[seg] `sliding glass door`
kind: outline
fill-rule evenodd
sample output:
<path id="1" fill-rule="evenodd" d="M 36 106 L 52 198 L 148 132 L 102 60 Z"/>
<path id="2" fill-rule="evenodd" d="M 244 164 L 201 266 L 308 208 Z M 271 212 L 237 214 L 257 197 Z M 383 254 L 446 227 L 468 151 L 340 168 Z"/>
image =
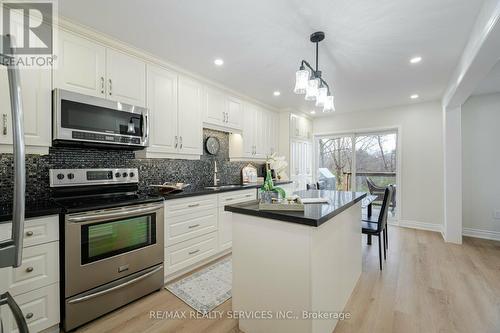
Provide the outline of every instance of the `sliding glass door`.
<path id="1" fill-rule="evenodd" d="M 381 204 L 384 188 L 391 183 L 397 187 L 398 173 L 398 135 L 397 130 L 363 133 L 353 133 L 338 135 L 329 135 L 316 137 L 316 179 L 325 183 L 333 183 L 326 180 L 328 174 L 335 176 L 336 190 L 347 191 L 358 191 L 367 192 L 378 197 L 376 204 Z M 397 202 L 395 197 L 390 207 L 391 216 L 396 216 Z"/>

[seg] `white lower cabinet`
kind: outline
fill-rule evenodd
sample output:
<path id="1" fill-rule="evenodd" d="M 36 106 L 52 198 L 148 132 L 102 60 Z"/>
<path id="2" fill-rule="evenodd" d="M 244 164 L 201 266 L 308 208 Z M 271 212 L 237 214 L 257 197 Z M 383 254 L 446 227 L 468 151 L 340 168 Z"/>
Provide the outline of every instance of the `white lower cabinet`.
<path id="1" fill-rule="evenodd" d="M 54 283 L 54 284 L 13 297 L 23 313 L 29 329 L 31 333 L 35 332 L 39 332 L 56 325 L 60 322 L 59 291 L 59 283 Z M 10 311 L 7 311 L 2 308 L 2 312 L 1 314 L 5 333 L 10 332 L 12 333 L 19 332 L 15 321 Z"/>
<path id="2" fill-rule="evenodd" d="M 231 229 L 232 213 L 224 211 L 224 205 L 233 204 L 256 199 L 257 190 L 253 188 L 216 194 L 218 193 L 194 197 L 169 200 L 165 204 L 165 279 L 169 280 L 204 264 L 210 260 L 212 260 L 229 252 L 232 245 L 232 233 Z"/>
<path id="3" fill-rule="evenodd" d="M 184 242 L 176 244 L 166 248 L 165 257 L 166 265 L 166 274 L 173 273 L 190 266 L 217 253 L 218 236 L 217 232 L 212 232 L 212 233 L 188 240 Z"/>
<path id="4" fill-rule="evenodd" d="M 59 219 L 58 215 L 28 219 L 25 222 L 22 266 L 15 268 L 0 268 L 0 289 L 8 291 L 12 295 L 22 311 L 28 325 L 30 332 L 39 332 L 57 325 L 60 321 L 59 290 L 59 228 Z M 5 332 L 18 332 L 16 324 L 9 309 L 1 306 L 0 314 Z"/>

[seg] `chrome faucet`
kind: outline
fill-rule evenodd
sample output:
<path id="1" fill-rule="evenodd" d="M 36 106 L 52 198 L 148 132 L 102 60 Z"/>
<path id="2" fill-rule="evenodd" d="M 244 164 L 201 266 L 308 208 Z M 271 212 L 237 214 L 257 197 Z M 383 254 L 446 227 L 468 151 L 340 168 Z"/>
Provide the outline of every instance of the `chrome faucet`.
<path id="1" fill-rule="evenodd" d="M 214 160 L 214 177 L 213 181 L 215 183 L 212 185 L 217 186 L 218 186 L 218 184 L 220 180 L 218 177 L 218 171 L 217 162 L 218 161 Z"/>

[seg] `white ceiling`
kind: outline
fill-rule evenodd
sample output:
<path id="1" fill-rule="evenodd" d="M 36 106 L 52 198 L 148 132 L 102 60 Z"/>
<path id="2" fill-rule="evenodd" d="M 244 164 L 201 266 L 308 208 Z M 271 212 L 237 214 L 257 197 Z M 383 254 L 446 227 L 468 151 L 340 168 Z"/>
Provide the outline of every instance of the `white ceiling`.
<path id="1" fill-rule="evenodd" d="M 178 65 L 261 101 L 278 108 L 291 108 L 308 112 L 314 105 L 293 94 L 294 76 L 301 59 L 314 61 L 314 48 L 308 37 L 313 31 L 323 30 L 327 38 L 320 44 L 320 67 L 326 80 L 334 87 L 337 111 L 341 112 L 381 108 L 410 103 L 409 96 L 414 93 L 421 95 L 419 101 L 435 100 L 441 97 L 461 54 L 483 0 L 271 0 L 105 0 L 59 0 L 61 15 L 105 33 L 163 58 Z M 419 65 L 409 65 L 409 58 L 420 54 L 424 59 Z M 215 57 L 222 57 L 226 63 L 219 69 L 212 64 Z M 273 97 L 273 90 L 281 90 L 281 97 Z"/>
<path id="2" fill-rule="evenodd" d="M 500 60 L 492 69 L 488 75 L 478 85 L 472 95 L 478 95 L 494 93 L 500 92 Z"/>

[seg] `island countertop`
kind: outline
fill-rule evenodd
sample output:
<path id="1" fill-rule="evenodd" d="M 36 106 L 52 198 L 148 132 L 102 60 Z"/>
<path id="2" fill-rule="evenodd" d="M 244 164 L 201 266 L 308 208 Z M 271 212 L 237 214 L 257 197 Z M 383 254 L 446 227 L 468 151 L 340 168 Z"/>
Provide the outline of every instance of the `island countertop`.
<path id="1" fill-rule="evenodd" d="M 320 190 L 309 190 L 307 191 L 299 191 L 293 193 L 302 198 L 324 198 L 328 200 L 328 203 L 318 204 L 309 204 L 305 205 L 305 211 L 301 212 L 297 211 L 277 211 L 259 210 L 259 203 L 257 200 L 231 205 L 226 205 L 224 210 L 236 213 L 277 220 L 317 227 L 339 214 L 363 199 L 367 194 L 364 192 L 351 192 Z"/>

